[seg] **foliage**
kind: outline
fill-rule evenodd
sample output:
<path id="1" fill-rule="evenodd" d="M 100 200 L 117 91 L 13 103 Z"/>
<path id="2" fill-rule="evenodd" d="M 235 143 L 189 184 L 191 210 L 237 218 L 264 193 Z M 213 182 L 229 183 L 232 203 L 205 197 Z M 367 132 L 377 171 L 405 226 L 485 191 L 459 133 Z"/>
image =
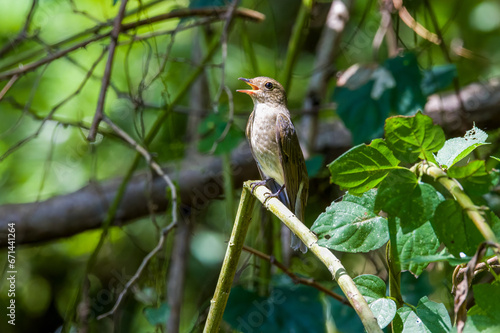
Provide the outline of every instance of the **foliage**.
<path id="1" fill-rule="evenodd" d="M 389 240 L 391 249 L 386 252 L 389 266 L 390 283 L 400 285 L 398 272 L 408 270 L 416 276 L 421 274 L 429 263 L 437 259 L 446 261 L 453 266 L 458 264 L 458 259 L 475 254 L 480 244 L 485 241 L 495 242 L 500 235 L 498 224 L 500 220 L 492 211 L 482 211 L 482 217 L 471 215 L 471 207 L 463 206 L 467 195 L 477 195 L 476 191 L 464 186 L 465 192 L 442 180 L 449 179 L 454 184 L 464 181 L 483 184 L 484 194 L 497 182 L 491 177 L 492 171 L 486 170 L 484 160 L 467 161 L 462 167 L 455 166 L 475 149 L 485 144 L 486 134 L 475 127 L 462 138 L 445 141 L 442 129 L 432 123 L 431 118 L 419 112 L 414 116 L 396 116 L 387 119 L 385 125 L 385 140 L 376 139 L 369 145 L 362 144 L 353 148 L 330 164 L 331 180 L 348 191 L 341 202 L 334 202 L 314 222 L 312 229 L 318 236 L 320 244 L 334 250 L 346 252 L 370 251 L 375 250 Z M 390 305 L 380 306 L 386 312 L 376 312 L 384 323 L 393 321 L 393 332 L 450 332 L 451 322 L 445 305 L 430 301 L 425 295 L 415 306 L 398 304 L 396 317 Z M 361 291 L 369 303 L 375 298 L 384 298 L 386 287 L 379 278 L 372 276 L 355 278 L 356 283 L 362 285 Z M 479 306 L 483 317 L 475 316 L 472 326 L 496 317 L 494 301 L 478 295 L 481 304 L 468 312 L 476 315 Z M 402 299 L 399 288 L 390 288 L 390 296 L 397 300 Z M 437 255 L 441 242 L 452 256 Z M 436 178 L 437 172 L 430 172 L 428 167 L 433 165 L 444 174 Z M 476 285 L 473 290 L 484 290 L 484 285 Z M 493 284 L 491 293 L 497 292 L 498 284 Z M 496 231 L 492 239 L 486 230 Z M 442 164 L 440 169 L 435 165 L 436 161 Z"/>

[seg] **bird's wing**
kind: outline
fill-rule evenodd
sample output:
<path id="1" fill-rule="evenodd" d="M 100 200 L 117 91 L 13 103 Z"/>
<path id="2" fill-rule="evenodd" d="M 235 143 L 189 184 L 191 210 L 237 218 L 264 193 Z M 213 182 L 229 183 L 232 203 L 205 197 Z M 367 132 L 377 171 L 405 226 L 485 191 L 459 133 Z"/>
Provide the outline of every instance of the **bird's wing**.
<path id="1" fill-rule="evenodd" d="M 290 209 L 296 214 L 299 219 L 303 221 L 304 208 L 307 202 L 308 182 L 308 178 L 306 166 L 295 129 L 290 119 L 287 115 L 281 113 L 277 115 L 276 126 L 276 137 L 279 149 L 280 160 L 283 170 L 285 185 L 285 189 L 288 195 L 290 203 Z"/>
<path id="2" fill-rule="evenodd" d="M 258 161 L 255 156 L 251 141 L 251 136 L 254 118 L 254 113 L 253 111 L 249 117 L 246 128 L 246 134 L 247 140 L 249 144 L 251 153 L 252 153 L 253 158 L 256 162 L 259 172 L 261 176 L 261 179 L 265 179 L 262 171 Z"/>

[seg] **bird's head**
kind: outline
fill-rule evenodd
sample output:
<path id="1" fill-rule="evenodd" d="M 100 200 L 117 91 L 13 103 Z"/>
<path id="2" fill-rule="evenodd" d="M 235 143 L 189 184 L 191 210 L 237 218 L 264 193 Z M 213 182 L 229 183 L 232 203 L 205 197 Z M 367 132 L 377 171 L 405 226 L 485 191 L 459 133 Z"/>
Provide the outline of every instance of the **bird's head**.
<path id="1" fill-rule="evenodd" d="M 274 79 L 267 77 L 260 76 L 252 79 L 238 78 L 251 86 L 252 90 L 236 90 L 239 92 L 245 93 L 249 95 L 253 100 L 255 104 L 260 103 L 265 103 L 274 106 L 286 106 L 287 100 L 285 91 L 282 85 Z"/>

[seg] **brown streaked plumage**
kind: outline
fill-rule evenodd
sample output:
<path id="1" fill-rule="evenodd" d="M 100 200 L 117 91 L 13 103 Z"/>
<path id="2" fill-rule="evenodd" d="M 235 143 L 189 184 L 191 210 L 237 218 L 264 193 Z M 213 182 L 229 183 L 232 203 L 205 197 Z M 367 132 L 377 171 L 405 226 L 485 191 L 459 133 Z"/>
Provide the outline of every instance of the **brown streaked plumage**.
<path id="1" fill-rule="evenodd" d="M 285 90 L 280 83 L 273 79 L 266 77 L 257 77 L 252 79 L 239 78 L 252 86 L 252 90 L 237 90 L 249 95 L 254 103 L 254 108 L 247 125 L 246 134 L 253 156 L 256 161 L 260 174 L 264 181 L 270 182 L 270 188 L 278 197 L 300 220 L 304 222 L 304 210 L 307 202 L 308 188 L 308 176 L 304 159 L 296 132 L 290 117 L 290 113 L 287 108 L 287 102 Z M 299 249 L 303 252 L 307 252 L 307 247 L 292 233 L 291 245 L 295 250 Z M 283 192 L 277 191 L 284 186 Z"/>

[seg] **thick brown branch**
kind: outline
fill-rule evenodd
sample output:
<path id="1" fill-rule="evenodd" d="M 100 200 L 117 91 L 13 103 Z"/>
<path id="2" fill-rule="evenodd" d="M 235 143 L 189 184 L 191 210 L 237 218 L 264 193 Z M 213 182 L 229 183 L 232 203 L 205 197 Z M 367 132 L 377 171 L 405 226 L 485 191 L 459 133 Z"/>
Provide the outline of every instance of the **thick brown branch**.
<path id="1" fill-rule="evenodd" d="M 92 183 L 76 192 L 55 197 L 42 202 L 0 205 L 0 246 L 6 247 L 6 238 L 7 223 L 16 223 L 17 244 L 41 242 L 62 237 L 67 237 L 94 228 L 100 227 L 121 180 L 115 179 L 98 184 Z M 500 79 L 493 79 L 484 83 L 475 83 L 463 88 L 460 96 L 465 102 L 468 119 L 466 125 L 459 115 L 460 104 L 454 92 L 431 96 L 424 110 L 450 134 L 465 125 L 470 126 L 474 120 L 477 127 L 489 129 L 500 128 L 500 120 L 497 114 L 500 107 Z M 182 209 L 186 209 L 195 214 L 203 210 L 210 201 L 218 198 L 223 193 L 222 162 L 214 156 L 185 160 L 178 173 L 171 172 L 170 176 L 179 186 L 179 198 L 183 205 Z M 147 177 L 145 173 L 137 173 L 128 185 L 114 223 L 121 224 L 149 215 L 148 204 L 148 197 L 145 192 L 147 184 Z M 326 161 L 330 161 L 350 147 L 350 135 L 339 122 L 332 124 L 321 124 L 315 150 L 327 155 Z M 234 184 L 241 184 L 246 180 L 259 177 L 248 147 L 244 145 L 233 152 L 232 159 Z M 165 197 L 165 181 L 160 176 L 153 181 L 151 199 L 156 206 L 158 212 L 164 211 L 169 203 Z"/>

